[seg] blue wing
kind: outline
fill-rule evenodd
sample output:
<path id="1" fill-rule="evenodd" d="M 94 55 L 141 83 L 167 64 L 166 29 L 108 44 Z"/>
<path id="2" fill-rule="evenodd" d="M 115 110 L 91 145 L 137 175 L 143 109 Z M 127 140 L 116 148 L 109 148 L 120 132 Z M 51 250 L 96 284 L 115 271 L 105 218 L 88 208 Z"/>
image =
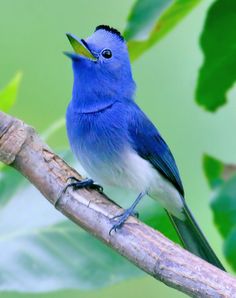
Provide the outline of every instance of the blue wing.
<path id="1" fill-rule="evenodd" d="M 133 103 L 128 112 L 128 126 L 129 136 L 133 147 L 136 152 L 143 158 L 147 160 L 167 179 L 173 184 L 184 198 L 184 191 L 177 166 L 173 156 L 168 146 L 163 139 L 156 128 L 143 112 L 140 109 L 135 103 Z"/>

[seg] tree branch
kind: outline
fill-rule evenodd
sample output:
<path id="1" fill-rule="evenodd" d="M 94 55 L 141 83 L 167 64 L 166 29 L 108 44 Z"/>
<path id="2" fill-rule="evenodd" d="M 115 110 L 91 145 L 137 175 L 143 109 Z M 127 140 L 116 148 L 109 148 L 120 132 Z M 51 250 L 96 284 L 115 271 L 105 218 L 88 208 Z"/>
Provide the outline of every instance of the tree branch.
<path id="1" fill-rule="evenodd" d="M 113 233 L 110 237 L 109 232 L 112 226 L 110 219 L 121 212 L 121 208 L 104 195 L 97 192 L 83 189 L 76 191 L 69 189 L 62 196 L 62 192 L 66 185 L 66 181 L 69 176 L 74 176 L 80 179 L 82 178 L 77 172 L 66 164 L 60 157 L 53 153 L 50 149 L 38 136 L 34 129 L 25 124 L 21 121 L 1 112 L 0 113 L 0 161 L 15 168 L 23 175 L 61 212 L 71 220 L 92 234 L 125 257 L 137 266 L 155 278 L 163 282 L 169 286 L 179 290 L 193 297 L 236 297 L 236 279 L 192 254 L 175 244 L 158 232 L 139 221 L 138 219 L 130 217 L 120 231 Z"/>

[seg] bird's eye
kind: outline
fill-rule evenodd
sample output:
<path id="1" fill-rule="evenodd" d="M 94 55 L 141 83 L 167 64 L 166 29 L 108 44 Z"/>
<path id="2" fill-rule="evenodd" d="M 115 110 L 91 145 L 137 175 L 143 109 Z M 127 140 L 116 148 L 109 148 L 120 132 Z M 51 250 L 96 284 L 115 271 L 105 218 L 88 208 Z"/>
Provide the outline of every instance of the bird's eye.
<path id="1" fill-rule="evenodd" d="M 102 52 L 102 56 L 107 59 L 108 59 L 112 57 L 112 53 L 111 50 L 107 49 L 104 49 Z"/>

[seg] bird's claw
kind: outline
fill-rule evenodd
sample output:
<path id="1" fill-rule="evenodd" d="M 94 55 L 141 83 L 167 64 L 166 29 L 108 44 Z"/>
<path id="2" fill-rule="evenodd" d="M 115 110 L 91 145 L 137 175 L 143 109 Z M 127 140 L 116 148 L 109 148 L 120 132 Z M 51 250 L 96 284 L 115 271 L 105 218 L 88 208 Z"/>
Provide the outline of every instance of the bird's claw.
<path id="1" fill-rule="evenodd" d="M 100 185 L 96 183 L 92 183 L 94 184 L 90 185 L 90 188 L 99 191 L 97 192 L 103 193 L 103 187 Z"/>
<path id="2" fill-rule="evenodd" d="M 100 192 L 103 192 L 103 187 L 96 183 L 91 179 L 87 178 L 88 179 L 80 180 L 75 177 L 71 176 L 67 178 L 67 181 L 71 181 L 71 182 L 67 184 L 63 191 L 65 194 L 65 192 L 69 187 L 73 187 L 74 190 L 84 188 L 89 188 L 94 189 Z"/>
<path id="3" fill-rule="evenodd" d="M 69 176 L 68 178 L 67 176 L 66 182 L 73 181 L 79 182 L 81 181 L 77 178 L 73 176 Z"/>
<path id="4" fill-rule="evenodd" d="M 113 225 L 109 232 L 109 234 L 110 236 L 113 230 L 115 231 L 115 232 L 122 227 L 123 223 L 121 224 L 122 223 L 117 223 Z"/>
<path id="5" fill-rule="evenodd" d="M 111 233 L 114 229 L 115 232 L 122 227 L 125 222 L 128 218 L 130 216 L 134 216 L 138 218 L 139 216 L 138 212 L 135 212 L 134 210 L 126 209 L 128 210 L 124 210 L 126 211 L 122 213 L 113 217 L 112 219 L 111 217 L 111 221 L 116 221 L 117 219 L 117 221 L 112 227 L 109 232 L 109 235 L 111 235 Z"/>

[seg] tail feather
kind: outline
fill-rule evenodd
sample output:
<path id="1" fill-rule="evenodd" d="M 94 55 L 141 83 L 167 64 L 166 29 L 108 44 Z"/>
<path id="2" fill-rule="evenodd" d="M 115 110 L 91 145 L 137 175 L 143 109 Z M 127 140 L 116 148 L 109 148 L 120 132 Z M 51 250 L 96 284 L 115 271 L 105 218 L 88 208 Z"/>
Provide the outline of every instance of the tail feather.
<path id="1" fill-rule="evenodd" d="M 184 214 L 186 219 L 183 221 L 174 216 L 167 212 L 185 248 L 194 254 L 200 257 L 215 266 L 222 270 L 226 271 L 214 252 L 210 246 L 204 235 L 196 222 L 189 208 L 185 204 L 184 210 Z"/>

